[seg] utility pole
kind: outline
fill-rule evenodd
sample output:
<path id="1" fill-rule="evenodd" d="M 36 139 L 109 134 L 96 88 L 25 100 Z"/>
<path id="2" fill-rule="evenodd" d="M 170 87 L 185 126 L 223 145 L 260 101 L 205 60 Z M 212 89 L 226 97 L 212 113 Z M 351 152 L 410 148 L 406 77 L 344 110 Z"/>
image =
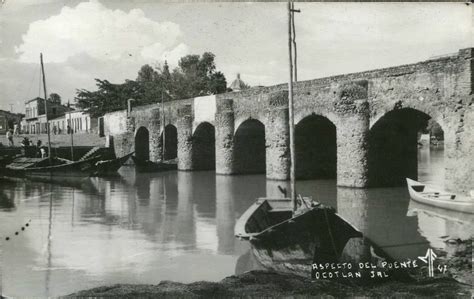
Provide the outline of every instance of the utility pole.
<path id="1" fill-rule="evenodd" d="M 291 188 L 290 193 L 290 197 L 293 207 L 293 212 L 295 212 L 297 208 L 296 199 L 295 174 L 295 155 L 294 132 L 294 123 L 293 100 L 293 67 L 292 44 L 292 17 L 293 13 L 291 8 L 292 6 L 291 2 L 288 2 L 288 39 L 289 61 L 289 81 L 288 96 L 289 100 L 288 104 L 289 108 L 289 120 L 290 154 L 290 186 Z"/>
<path id="2" fill-rule="evenodd" d="M 292 41 L 294 53 L 294 60 L 293 64 L 294 68 L 294 82 L 296 82 L 298 81 L 297 76 L 297 54 L 296 37 L 295 24 L 294 19 L 295 21 L 294 14 L 295 12 L 299 13 L 302 11 L 298 10 L 295 10 L 294 7 L 294 2 L 291 2 L 291 6 L 290 10 L 292 14 L 291 15 L 292 36 Z"/>
<path id="3" fill-rule="evenodd" d="M 291 186 L 290 198 L 292 202 L 293 207 L 293 213 L 297 211 L 296 192 L 296 177 L 295 173 L 296 161 L 295 153 L 294 120 L 294 114 L 293 83 L 297 81 L 296 66 L 296 46 L 295 35 L 294 12 L 300 12 L 300 10 L 294 10 L 294 2 L 288 2 L 288 39 L 289 61 L 288 103 L 289 111 L 289 122 L 290 156 L 290 188 Z M 294 51 L 294 57 L 293 54 L 293 49 Z"/>

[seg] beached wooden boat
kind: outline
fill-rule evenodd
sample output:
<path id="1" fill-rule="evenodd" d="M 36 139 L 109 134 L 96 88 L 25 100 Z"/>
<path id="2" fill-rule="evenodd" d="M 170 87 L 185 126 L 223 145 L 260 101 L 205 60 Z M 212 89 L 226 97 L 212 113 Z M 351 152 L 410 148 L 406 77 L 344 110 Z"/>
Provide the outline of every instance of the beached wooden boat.
<path id="1" fill-rule="evenodd" d="M 119 158 L 104 160 L 100 160 L 95 163 L 95 169 L 92 174 L 92 176 L 104 176 L 115 175 L 120 168 L 133 154 L 133 152 Z"/>
<path id="2" fill-rule="evenodd" d="M 362 233 L 342 218 L 331 208 L 305 200 L 308 204 L 301 213 L 292 213 L 292 201 L 288 198 L 281 199 L 259 198 L 238 220 L 235 227 L 235 236 L 241 239 L 250 241 L 253 253 L 257 259 L 265 268 L 280 272 L 289 273 L 301 276 L 310 277 L 313 263 L 340 262 L 342 257 L 344 249 L 351 238 L 362 238 Z"/>
<path id="3" fill-rule="evenodd" d="M 172 170 L 176 170 L 177 168 L 177 164 L 175 160 L 166 161 L 160 162 L 154 162 L 147 160 L 143 160 L 138 158 L 134 156 L 132 156 L 136 169 L 139 172 L 156 172 Z"/>
<path id="4" fill-rule="evenodd" d="M 474 213 L 474 200 L 466 196 L 458 195 L 442 191 L 436 189 L 419 182 L 407 178 L 406 180 L 410 196 L 413 200 L 424 204 L 455 211 L 463 212 L 468 213 Z"/>

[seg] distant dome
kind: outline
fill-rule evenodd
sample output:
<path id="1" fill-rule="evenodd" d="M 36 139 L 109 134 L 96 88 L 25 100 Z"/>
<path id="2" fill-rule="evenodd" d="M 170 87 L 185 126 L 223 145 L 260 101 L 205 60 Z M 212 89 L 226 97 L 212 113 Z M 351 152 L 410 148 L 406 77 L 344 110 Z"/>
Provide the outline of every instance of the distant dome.
<path id="1" fill-rule="evenodd" d="M 248 88 L 248 84 L 247 86 L 240 78 L 240 74 L 237 74 L 237 78 L 231 83 L 230 88 L 233 91 L 240 91 L 244 89 Z"/>

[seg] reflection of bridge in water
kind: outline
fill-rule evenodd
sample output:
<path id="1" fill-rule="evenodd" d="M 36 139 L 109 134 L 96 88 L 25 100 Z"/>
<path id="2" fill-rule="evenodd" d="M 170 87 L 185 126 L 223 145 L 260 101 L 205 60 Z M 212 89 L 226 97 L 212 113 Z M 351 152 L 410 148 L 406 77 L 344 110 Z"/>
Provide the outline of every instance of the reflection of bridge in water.
<path id="1" fill-rule="evenodd" d="M 50 269 L 50 295 L 67 293 L 57 291 L 69 280 L 77 281 L 81 288 L 93 287 L 96 281 L 110 283 L 120 281 L 134 283 L 155 283 L 167 279 L 186 282 L 198 280 L 219 280 L 226 276 L 258 266 L 248 252 L 250 244 L 234 239 L 233 232 L 235 221 L 258 196 L 280 196 L 277 186 L 287 187 L 285 182 L 266 179 L 264 175 L 222 176 L 211 171 L 191 172 L 174 171 L 160 174 L 138 174 L 129 166 L 121 170 L 122 178 L 92 179 L 71 186 L 22 181 L 3 186 L 2 195 L 15 198 L 10 201 L 0 200 L 0 215 L 5 224 L 1 229 L 13 229 L 15 221 L 32 219 L 31 230 L 4 246 L 4 270 L 11 274 L 5 284 L 17 287 L 17 292 L 26 296 L 28 288 L 22 288 L 21 281 L 35 281 L 39 283 L 37 290 L 43 288 L 42 282 L 46 279 L 44 271 L 22 271 L 32 265 L 39 269 Z M 426 216 L 407 216 L 409 197 L 405 188 L 360 189 L 337 187 L 334 180 L 307 180 L 297 182 L 298 191 L 336 208 L 341 215 L 356 226 L 375 243 L 396 259 L 415 258 L 424 254 L 429 246 L 437 248 L 443 234 L 451 234 L 470 227 L 459 223 L 455 216 L 438 221 L 430 220 L 436 226 L 426 226 Z M 47 244 L 49 195 L 51 191 L 53 196 L 51 263 L 52 268 L 48 268 L 42 249 Z M 368 243 L 360 242 L 352 249 L 362 255 L 368 248 Z M 434 169 L 439 171 L 439 166 L 432 165 Z M 469 235 L 470 231 L 461 236 Z"/>

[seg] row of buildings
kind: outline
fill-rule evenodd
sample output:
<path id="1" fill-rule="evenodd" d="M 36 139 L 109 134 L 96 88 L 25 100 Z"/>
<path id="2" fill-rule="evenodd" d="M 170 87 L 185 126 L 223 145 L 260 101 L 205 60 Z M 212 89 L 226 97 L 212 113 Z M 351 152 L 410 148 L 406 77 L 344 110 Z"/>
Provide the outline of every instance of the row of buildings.
<path id="1" fill-rule="evenodd" d="M 47 100 L 47 112 L 45 112 L 45 100 L 38 97 L 25 102 L 25 114 L 17 114 L 0 110 L 0 135 L 10 129 L 16 134 L 43 134 L 47 133 L 47 119 L 49 123 L 50 134 L 67 134 L 68 132 L 79 133 L 98 133 L 98 119 L 90 116 L 89 112 L 78 109 L 74 109 L 72 106 L 61 104 L 60 100 Z"/>
<path id="2" fill-rule="evenodd" d="M 102 134 L 103 132 L 99 128 L 99 119 L 91 117 L 87 111 L 76 109 L 72 106 L 68 105 L 62 105 L 59 97 L 55 97 L 47 100 L 47 111 L 45 111 L 45 99 L 38 97 L 33 99 L 25 101 L 25 114 L 18 114 L 0 110 L 0 134 L 4 134 L 10 129 L 16 134 L 43 134 L 47 133 L 47 119 L 49 122 L 50 133 L 55 134 L 67 134 L 72 130 L 73 133 L 85 133 Z M 237 74 L 237 78 L 232 83 L 229 87 L 230 90 L 239 91 L 248 88 L 248 85 L 243 82 L 240 78 L 240 74 Z"/>

